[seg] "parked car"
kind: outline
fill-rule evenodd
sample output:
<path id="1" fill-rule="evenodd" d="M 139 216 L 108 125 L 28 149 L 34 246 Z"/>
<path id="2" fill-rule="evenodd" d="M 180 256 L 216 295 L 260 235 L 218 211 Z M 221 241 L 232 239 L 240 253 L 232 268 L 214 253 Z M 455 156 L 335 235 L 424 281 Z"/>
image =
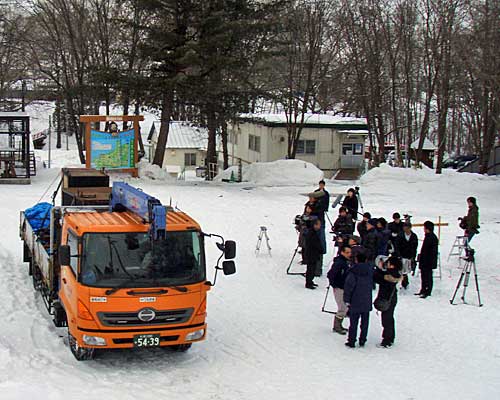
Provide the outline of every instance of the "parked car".
<path id="1" fill-rule="evenodd" d="M 470 162 L 474 161 L 478 158 L 477 157 L 476 155 L 462 155 L 460 156 L 452 157 L 448 159 L 443 162 L 443 168 L 449 168 L 458 169 L 462 167 Z"/>

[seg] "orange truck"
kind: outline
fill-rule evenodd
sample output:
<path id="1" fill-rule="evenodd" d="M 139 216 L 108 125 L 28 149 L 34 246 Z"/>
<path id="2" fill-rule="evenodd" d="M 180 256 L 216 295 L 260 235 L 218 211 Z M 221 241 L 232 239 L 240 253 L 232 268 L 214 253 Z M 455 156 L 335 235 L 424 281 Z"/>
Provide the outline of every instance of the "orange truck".
<path id="1" fill-rule="evenodd" d="M 227 276 L 235 273 L 236 244 L 218 235 L 204 233 L 198 223 L 184 212 L 162 205 L 159 200 L 123 182 L 114 182 L 108 206 L 51 206 L 46 203 L 45 215 L 35 217 L 21 211 L 20 236 L 24 243 L 24 261 L 29 263 L 29 273 L 57 327 L 67 327 L 69 348 L 77 360 L 93 359 L 97 349 L 168 346 L 176 351 L 187 351 L 194 342 L 205 340 L 207 330 L 206 315 L 207 293 L 215 283 L 219 269 Z M 217 261 L 213 283 L 207 280 L 204 245 L 205 238 L 215 237 L 221 254 Z"/>

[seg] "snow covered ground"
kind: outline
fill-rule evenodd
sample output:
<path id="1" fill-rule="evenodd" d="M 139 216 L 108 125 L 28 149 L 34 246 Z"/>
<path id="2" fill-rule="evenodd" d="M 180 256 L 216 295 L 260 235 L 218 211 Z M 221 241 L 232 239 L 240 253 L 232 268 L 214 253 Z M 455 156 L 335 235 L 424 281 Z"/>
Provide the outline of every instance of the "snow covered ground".
<path id="1" fill-rule="evenodd" d="M 359 181 L 365 209 L 374 215 L 390 217 L 394 211 L 413 214 L 414 223 L 441 217 L 451 225 L 442 230 L 442 280 L 436 279 L 433 296 L 424 301 L 412 295 L 419 289 L 418 278 L 413 278 L 410 290 L 401 293 L 396 311 L 397 337 L 395 346 L 389 350 L 377 349 L 381 331 L 379 316 L 372 311 L 367 346 L 363 349 L 347 349 L 344 345 L 345 338 L 331 332 L 331 316 L 320 312 L 328 280 L 321 278 L 319 291 L 304 290 L 303 278 L 287 276 L 285 272 L 296 245 L 297 238 L 292 223 L 293 217 L 301 212 L 306 199 L 302 195 L 315 187 L 316 181 L 309 185 L 276 187 L 241 184 L 160 181 L 136 178 L 131 182 L 168 203 L 169 199 L 198 220 L 206 232 L 217 232 L 238 242 L 237 275 L 220 278 L 209 296 L 207 341 L 195 345 L 186 355 L 160 349 L 147 351 L 122 351 L 102 354 L 94 361 L 77 363 L 68 349 L 64 329 L 54 327 L 32 286 L 22 259 L 22 247 L 18 235 L 19 211 L 35 204 L 53 181 L 43 200 L 49 200 L 59 169 L 41 170 L 30 186 L 0 186 L 0 214 L 2 221 L 0 248 L 0 311 L 4 318 L 0 328 L 0 399 L 151 399 L 155 398 L 190 399 L 453 399 L 498 399 L 500 391 L 500 342 L 496 334 L 500 329 L 500 215 L 499 211 L 500 179 L 447 171 L 440 177 L 427 170 L 417 171 L 383 167 L 370 172 Z M 449 301 L 461 271 L 455 258 L 447 263 L 447 255 L 458 229 L 456 219 L 466 213 L 465 197 L 477 195 L 481 216 L 481 234 L 474 239 L 484 308 L 468 305 L 450 306 Z M 254 253 L 260 225 L 268 226 L 273 255 Z M 212 275 L 217 252 L 214 244 L 207 241 L 208 275 Z M 346 183 L 332 183 L 327 184 L 331 193 L 342 193 L 349 187 Z M 78 160 L 61 152 L 55 156 L 57 166 Z M 470 287 L 467 300 L 476 304 L 475 289 Z M 326 261 L 334 255 L 332 246 Z"/>

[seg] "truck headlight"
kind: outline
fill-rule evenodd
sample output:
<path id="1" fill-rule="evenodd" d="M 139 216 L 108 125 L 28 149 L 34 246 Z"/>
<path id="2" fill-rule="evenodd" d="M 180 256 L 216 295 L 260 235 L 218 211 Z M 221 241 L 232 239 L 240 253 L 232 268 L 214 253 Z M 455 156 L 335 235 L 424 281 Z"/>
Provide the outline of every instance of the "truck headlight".
<path id="1" fill-rule="evenodd" d="M 186 341 L 192 341 L 201 339 L 204 335 L 205 332 L 204 329 L 201 329 L 187 334 L 186 337 Z"/>
<path id="2" fill-rule="evenodd" d="M 83 342 L 88 345 L 97 346 L 106 346 L 106 341 L 104 338 L 96 336 L 83 335 Z"/>

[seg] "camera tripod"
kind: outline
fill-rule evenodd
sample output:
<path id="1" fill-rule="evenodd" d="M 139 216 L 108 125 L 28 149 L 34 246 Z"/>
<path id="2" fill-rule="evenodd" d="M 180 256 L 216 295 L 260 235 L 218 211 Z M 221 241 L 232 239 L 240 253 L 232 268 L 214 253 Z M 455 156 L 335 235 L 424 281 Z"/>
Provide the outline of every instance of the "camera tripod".
<path id="1" fill-rule="evenodd" d="M 466 304 L 465 298 L 467 289 L 469 285 L 470 277 L 472 271 L 474 273 L 475 283 L 478 298 L 479 308 L 483 305 L 481 301 L 480 294 L 478 279 L 477 270 L 475 262 L 475 251 L 469 247 L 466 247 L 466 257 L 461 258 L 466 261 L 463 267 L 461 275 L 457 284 L 455 291 L 451 300 L 450 299 L 450 304 L 454 305 L 455 298 L 459 290 L 461 285 L 463 284 L 463 291 L 461 299 Z"/>
<path id="2" fill-rule="evenodd" d="M 297 254 L 300 247 L 300 243 L 295 249 L 291 260 L 286 271 L 287 275 L 298 275 L 305 276 L 305 272 L 290 272 L 291 268 L 292 268 L 293 262 Z"/>
<path id="3" fill-rule="evenodd" d="M 267 233 L 267 227 L 261 225 L 260 230 L 258 237 L 258 240 L 256 246 L 256 253 L 257 255 L 260 251 L 261 245 L 264 238 L 265 238 L 266 242 L 266 244 L 269 254 L 271 254 L 271 247 L 269 243 L 269 239 L 270 240 Z"/>

